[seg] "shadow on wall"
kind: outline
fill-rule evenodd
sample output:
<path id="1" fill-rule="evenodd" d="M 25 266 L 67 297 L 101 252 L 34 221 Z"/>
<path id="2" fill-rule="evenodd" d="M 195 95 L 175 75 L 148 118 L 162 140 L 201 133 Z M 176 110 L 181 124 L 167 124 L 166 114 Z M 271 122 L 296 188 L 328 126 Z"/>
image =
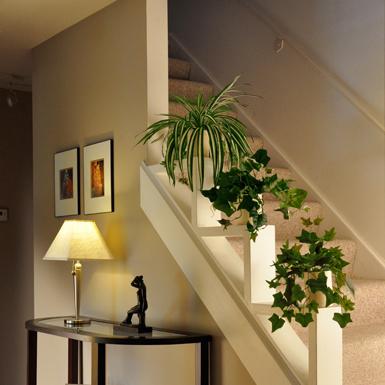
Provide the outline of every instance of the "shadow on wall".
<path id="1" fill-rule="evenodd" d="M 0 321 L 2 348 L 0 352 L 0 384 L 22 384 L 25 379 L 25 372 L 21 369 L 26 367 L 26 353 L 24 323 L 26 319 L 33 318 L 33 279 L 32 224 L 32 106 L 30 93 L 0 89 L 0 208 L 9 208 L 9 221 L 0 223 L 0 301 L 5 305 L 6 317 L 2 317 Z"/>
<path id="2" fill-rule="evenodd" d="M 220 87 L 227 83 L 236 74 L 242 74 L 242 81 L 253 84 L 252 92 L 263 96 L 263 100 L 256 103 L 251 102 L 243 118 L 247 123 L 252 134 L 261 136 L 286 160 L 286 164 L 305 181 L 308 187 L 324 205 L 337 227 L 338 234 L 354 239 L 358 243 L 359 251 L 355 268 L 357 275 L 378 278 L 384 277 L 384 267 L 385 243 L 382 235 L 385 231 L 385 180 L 377 176 L 385 174 L 385 148 L 384 133 L 356 109 L 341 93 L 331 86 L 319 72 L 294 50 L 287 46 L 277 55 L 273 48 L 277 36 L 263 23 L 258 19 L 250 8 L 245 6 L 243 1 L 236 2 L 228 0 L 221 1 L 219 6 L 218 0 L 196 1 L 179 0 L 170 2 L 169 23 L 171 33 L 211 81 Z M 369 200 L 362 198 L 371 196 Z M 360 209 L 356 208 L 360 201 Z"/>

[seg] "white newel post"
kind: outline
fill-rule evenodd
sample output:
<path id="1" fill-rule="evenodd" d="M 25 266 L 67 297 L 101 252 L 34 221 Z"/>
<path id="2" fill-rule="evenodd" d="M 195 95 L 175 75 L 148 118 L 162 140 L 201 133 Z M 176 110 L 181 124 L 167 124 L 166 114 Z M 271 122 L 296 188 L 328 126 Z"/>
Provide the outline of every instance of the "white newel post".
<path id="1" fill-rule="evenodd" d="M 275 260 L 275 226 L 269 225 L 259 231 L 255 242 L 249 239 L 248 233 L 244 238 L 244 255 L 245 299 L 250 303 L 258 303 L 263 304 L 272 303 L 274 292 L 275 294 L 275 289 L 269 288 L 266 280 L 272 280 L 275 276 L 275 269 L 272 265 Z"/>
<path id="2" fill-rule="evenodd" d="M 334 313 L 341 311 L 340 307 L 331 307 L 327 308 L 320 308 L 319 312 L 316 316 L 314 321 L 309 326 L 309 385 L 343 385 L 343 354 L 342 331 L 338 323 L 333 320 Z"/>

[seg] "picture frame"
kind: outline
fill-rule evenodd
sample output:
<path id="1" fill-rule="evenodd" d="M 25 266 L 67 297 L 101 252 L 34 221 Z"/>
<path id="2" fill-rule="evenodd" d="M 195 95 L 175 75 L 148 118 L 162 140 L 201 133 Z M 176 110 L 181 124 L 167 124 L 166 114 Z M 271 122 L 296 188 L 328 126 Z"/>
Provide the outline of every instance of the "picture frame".
<path id="1" fill-rule="evenodd" d="M 107 140 L 105 141 L 89 145 L 84 147 L 83 151 L 84 205 L 84 213 L 87 215 L 92 214 L 114 212 L 114 197 L 113 174 L 113 140 Z"/>
<path id="2" fill-rule="evenodd" d="M 54 161 L 55 207 L 55 217 L 74 216 L 80 214 L 80 186 L 79 163 L 79 157 L 80 151 L 78 147 L 63 151 L 54 154 Z"/>

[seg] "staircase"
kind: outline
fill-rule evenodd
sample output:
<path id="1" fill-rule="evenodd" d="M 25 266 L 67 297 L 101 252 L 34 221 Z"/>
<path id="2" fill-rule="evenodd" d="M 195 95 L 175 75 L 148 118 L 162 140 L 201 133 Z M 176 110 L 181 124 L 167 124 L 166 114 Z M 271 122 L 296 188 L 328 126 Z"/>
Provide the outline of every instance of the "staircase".
<path id="1" fill-rule="evenodd" d="M 290 384 L 309 384 L 308 362 L 305 346 L 309 346 L 309 335 L 306 329 L 294 325 L 286 327 L 281 331 L 273 335 L 269 332 L 270 326 L 266 319 L 271 312 L 270 306 L 254 306 L 245 299 L 245 282 L 248 278 L 244 274 L 248 251 L 244 233 L 241 227 L 233 226 L 224 234 L 222 228 L 215 228 L 216 218 L 211 216 L 204 231 L 198 222 L 194 229 L 194 199 L 188 189 L 180 184 L 175 187 L 169 186 L 164 170 L 158 166 L 142 166 L 142 207 L 196 290 L 227 338 L 234 335 L 234 331 L 227 331 L 232 325 L 227 325 L 215 299 L 206 294 L 204 280 L 200 281 L 196 276 L 201 271 L 207 270 L 213 274 L 209 279 L 219 280 L 218 288 L 224 289 L 219 295 L 227 298 L 225 303 L 232 306 L 239 319 L 238 329 L 244 328 L 243 337 L 230 337 L 230 342 L 249 372 L 253 372 L 256 357 L 249 357 L 253 352 L 266 348 L 277 362 L 284 376 L 290 380 Z M 356 308 L 352 315 L 353 323 L 343 331 L 343 385 L 378 385 L 385 384 L 385 281 L 361 279 L 354 277 L 353 266 L 357 247 L 353 241 L 344 239 L 331 241 L 329 246 L 340 246 L 344 254 L 344 259 L 351 263 L 345 270 L 353 285 Z M 188 62 L 177 59 L 169 59 L 169 94 L 193 99 L 200 93 L 206 98 L 214 93 L 213 85 L 190 80 L 191 67 Z M 288 220 L 284 220 L 281 214 L 274 211 L 278 203 L 267 194 L 264 198 L 269 225 L 275 225 L 276 253 L 286 239 L 293 243 L 302 228 L 301 213 L 297 213 Z M 185 248 L 178 248 L 162 226 L 162 218 L 175 215 L 175 227 L 178 223 L 185 229 Z M 189 262 L 182 258 L 180 254 L 187 254 L 188 237 L 192 248 L 198 253 L 206 256 L 198 270 Z M 155 213 L 150 201 L 149 191 L 160 195 L 158 199 L 164 199 L 166 212 Z M 309 217 L 322 216 L 322 204 L 310 201 L 305 204 L 309 207 Z M 185 113 L 184 108 L 170 100 L 168 113 L 180 115 Z M 263 146 L 262 138 L 248 138 L 253 151 Z M 268 380 L 268 374 L 260 367 L 253 377 L 264 383 L 263 376 Z M 283 168 L 274 169 L 280 177 L 291 178 L 290 170 Z M 196 202 L 205 206 L 203 210 L 209 210 L 209 203 L 196 196 Z M 247 342 L 247 337 L 251 346 L 245 350 L 241 345 Z M 247 336 L 256 333 L 259 338 Z M 270 344 L 275 347 L 276 351 L 269 348 Z"/>

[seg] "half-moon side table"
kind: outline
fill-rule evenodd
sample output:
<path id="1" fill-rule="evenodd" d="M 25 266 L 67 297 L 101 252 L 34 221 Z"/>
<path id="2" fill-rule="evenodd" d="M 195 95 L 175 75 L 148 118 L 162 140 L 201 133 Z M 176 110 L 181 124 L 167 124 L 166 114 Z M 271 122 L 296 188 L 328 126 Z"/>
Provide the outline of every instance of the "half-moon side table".
<path id="1" fill-rule="evenodd" d="M 210 385 L 210 344 L 212 340 L 212 336 L 171 330 L 154 328 L 152 333 L 146 334 L 139 334 L 133 330 L 120 327 L 119 324 L 103 320 L 91 319 L 91 324 L 80 327 L 69 327 L 64 325 L 64 319 L 69 317 L 53 317 L 55 318 L 34 319 L 26 322 L 26 328 L 28 332 L 28 350 L 27 385 L 37 385 L 37 333 L 42 333 L 68 338 L 68 384 L 82 383 L 82 364 L 81 355 L 83 342 L 92 342 L 92 347 L 94 368 L 93 372 L 92 385 L 106 385 L 106 344 L 131 345 L 164 345 L 195 344 L 197 348 L 197 379 L 200 379 L 200 385 Z"/>

